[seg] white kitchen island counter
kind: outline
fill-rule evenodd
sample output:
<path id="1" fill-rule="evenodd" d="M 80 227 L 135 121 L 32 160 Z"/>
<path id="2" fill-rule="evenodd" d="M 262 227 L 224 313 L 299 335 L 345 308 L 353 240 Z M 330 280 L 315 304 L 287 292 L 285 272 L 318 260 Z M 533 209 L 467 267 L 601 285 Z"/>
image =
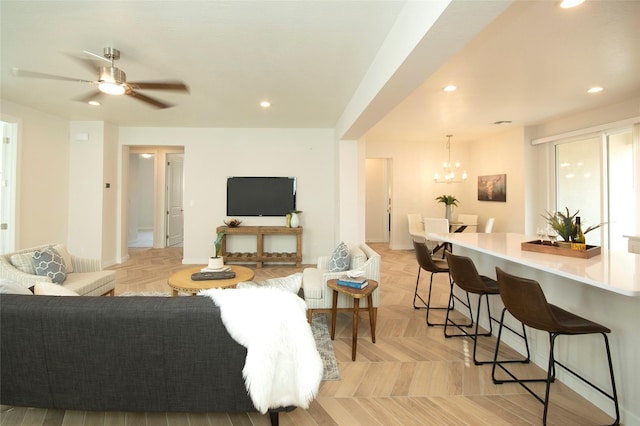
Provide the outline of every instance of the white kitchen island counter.
<path id="1" fill-rule="evenodd" d="M 512 274 L 532 279 L 539 282 L 549 302 L 569 311 L 609 327 L 614 371 L 619 397 L 622 423 L 626 425 L 640 425 L 640 369 L 637 364 L 640 346 L 640 255 L 621 251 L 602 250 L 601 254 L 588 259 L 578 258 L 521 250 L 521 242 L 536 240 L 536 237 L 510 233 L 455 233 L 438 235 L 439 239 L 452 243 L 454 253 L 470 257 L 481 274 L 495 278 L 495 268 L 499 267 Z M 557 358 L 588 377 L 605 389 L 609 388 L 608 370 L 602 340 L 599 336 L 588 335 L 559 338 L 556 353 Z M 613 410 L 610 401 L 560 369 L 557 378 L 612 416 Z M 545 371 L 548 363 L 549 338 L 547 333 L 530 330 L 530 343 L 532 350 L 532 360 Z M 506 343 L 524 353 L 524 344 L 509 332 L 504 335 Z M 497 317 L 503 307 L 500 298 L 491 298 L 492 313 Z M 515 326 L 517 322 L 511 317 L 508 322 Z M 472 302 L 475 313 L 477 297 Z M 481 321 L 480 325 L 487 326 L 486 322 Z"/>
<path id="2" fill-rule="evenodd" d="M 611 251 L 603 249 L 601 254 L 588 259 L 525 251 L 521 249 L 521 243 L 536 240 L 536 237 L 528 237 L 522 234 L 506 233 L 454 233 L 438 235 L 443 241 L 447 241 L 457 246 L 467 248 L 498 257 L 536 269 L 574 280 L 609 291 L 629 296 L 640 297 L 640 255 L 623 251 Z"/>

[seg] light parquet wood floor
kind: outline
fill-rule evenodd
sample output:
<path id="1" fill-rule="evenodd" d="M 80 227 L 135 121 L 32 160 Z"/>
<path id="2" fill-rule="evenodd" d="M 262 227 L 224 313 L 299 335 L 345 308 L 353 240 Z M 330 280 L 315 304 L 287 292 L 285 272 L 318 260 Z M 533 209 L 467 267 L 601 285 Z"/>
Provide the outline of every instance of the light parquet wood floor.
<path id="1" fill-rule="evenodd" d="M 494 385 L 491 380 L 491 365 L 475 366 L 471 360 L 472 342 L 467 338 L 444 338 L 442 327 L 426 327 L 424 310 L 413 310 L 412 303 L 417 267 L 413 251 L 391 250 L 384 244 L 370 244 L 382 255 L 381 294 L 375 344 L 371 343 L 367 313 L 360 322 L 357 361 L 351 362 L 351 316 L 345 313 L 338 314 L 334 346 L 342 380 L 322 382 L 318 396 L 307 410 L 299 409 L 280 415 L 280 425 L 538 425 L 542 423 L 542 405 L 516 384 Z M 268 417 L 257 413 L 140 413 L 67 411 L 3 406 L 0 415 L 0 426 L 63 425 L 168 425 L 270 425 Z M 182 248 L 156 249 L 130 249 L 131 258 L 126 263 L 110 268 L 117 271 L 116 295 L 126 292 L 170 292 L 165 280 L 172 273 L 182 267 Z M 549 425 L 586 425 L 611 423 L 610 417 L 559 382 L 552 386 L 552 403 L 549 414 Z M 286 266 L 267 266 L 256 270 L 256 280 L 288 275 L 303 269 Z M 447 276 L 441 274 L 434 280 L 436 304 L 446 304 L 448 296 Z M 479 351 L 479 359 L 491 358 L 495 340 L 485 337 Z M 540 375 L 545 373 L 534 365 L 514 366 L 521 374 Z M 423 273 L 421 289 L 428 287 L 428 274 Z"/>

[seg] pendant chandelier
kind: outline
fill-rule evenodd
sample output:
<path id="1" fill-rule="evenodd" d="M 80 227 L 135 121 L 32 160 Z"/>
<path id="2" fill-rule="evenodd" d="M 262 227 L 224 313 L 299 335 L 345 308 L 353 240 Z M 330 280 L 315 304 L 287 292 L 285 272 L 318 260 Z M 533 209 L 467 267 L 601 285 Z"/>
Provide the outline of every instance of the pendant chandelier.
<path id="1" fill-rule="evenodd" d="M 450 140 L 453 135 L 449 134 L 450 135 L 446 135 L 447 139 L 446 147 L 448 154 L 448 160 L 442 163 L 444 175 L 442 180 L 437 172 L 434 175 L 434 183 L 460 183 L 465 182 L 468 176 L 466 171 L 464 171 L 460 174 L 459 170 L 461 166 L 459 162 L 452 163 L 451 158 L 451 147 Z"/>

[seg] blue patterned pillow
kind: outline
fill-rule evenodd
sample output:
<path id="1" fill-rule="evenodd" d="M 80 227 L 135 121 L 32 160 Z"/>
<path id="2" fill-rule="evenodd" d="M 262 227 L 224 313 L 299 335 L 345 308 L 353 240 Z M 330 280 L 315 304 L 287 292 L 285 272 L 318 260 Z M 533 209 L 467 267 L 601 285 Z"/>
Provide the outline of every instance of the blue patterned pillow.
<path id="1" fill-rule="evenodd" d="M 350 264 L 350 252 L 347 246 L 343 241 L 334 249 L 329 264 L 329 272 L 340 272 L 349 270 Z"/>
<path id="2" fill-rule="evenodd" d="M 36 274 L 40 276 L 47 276 L 51 278 L 52 282 L 59 284 L 63 283 L 66 278 L 66 268 L 62 257 L 54 250 L 50 248 L 42 250 L 36 250 L 33 255 L 33 264 Z"/>

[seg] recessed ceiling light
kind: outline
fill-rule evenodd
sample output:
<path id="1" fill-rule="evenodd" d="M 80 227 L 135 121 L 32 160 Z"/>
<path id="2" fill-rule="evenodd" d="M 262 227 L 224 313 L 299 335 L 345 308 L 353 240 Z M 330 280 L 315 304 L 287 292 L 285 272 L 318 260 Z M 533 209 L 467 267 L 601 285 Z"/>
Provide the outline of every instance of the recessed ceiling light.
<path id="1" fill-rule="evenodd" d="M 598 93 L 604 90 L 603 89 L 603 88 L 598 86 L 594 86 L 587 90 L 588 93 Z"/>
<path id="2" fill-rule="evenodd" d="M 263 108 L 267 108 L 271 107 L 271 103 L 270 102 L 265 100 L 260 102 L 260 106 Z"/>
<path id="3" fill-rule="evenodd" d="M 577 6 L 583 3 L 585 1 L 583 0 L 562 0 L 560 4 L 560 7 L 563 8 L 572 8 Z"/>
<path id="4" fill-rule="evenodd" d="M 446 92 L 451 92 L 456 90 L 458 88 L 454 85 L 449 85 L 447 86 L 446 86 L 442 89 Z"/>
<path id="5" fill-rule="evenodd" d="M 97 101 L 93 100 L 88 101 L 88 104 L 94 106 L 98 106 L 102 105 Z"/>

